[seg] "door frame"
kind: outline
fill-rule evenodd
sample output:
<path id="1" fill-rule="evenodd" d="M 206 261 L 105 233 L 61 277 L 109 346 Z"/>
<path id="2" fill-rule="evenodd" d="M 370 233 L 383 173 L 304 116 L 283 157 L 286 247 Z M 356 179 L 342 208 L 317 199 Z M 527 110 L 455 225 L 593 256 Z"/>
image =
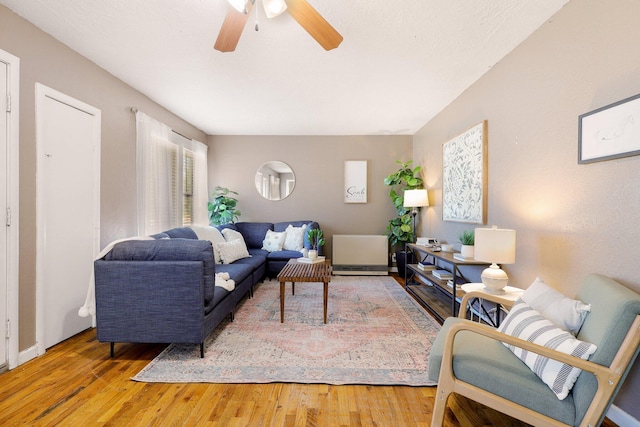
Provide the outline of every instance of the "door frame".
<path id="1" fill-rule="evenodd" d="M 0 61 L 8 65 L 8 92 L 10 96 L 7 145 L 7 205 L 10 210 L 10 217 L 3 221 L 7 225 L 7 297 L 7 319 L 1 319 L 9 322 L 7 329 L 8 334 L 7 343 L 7 359 L 8 369 L 13 369 L 19 365 L 19 115 L 20 59 L 0 48 Z"/>
<path id="2" fill-rule="evenodd" d="M 93 134 L 91 142 L 94 146 L 93 164 L 96 175 L 94 179 L 94 205 L 93 258 L 98 255 L 100 248 L 100 152 L 101 130 L 101 111 L 94 107 L 40 83 L 36 83 L 36 202 L 37 206 L 36 213 L 36 256 L 36 351 L 39 356 L 46 352 L 44 336 L 45 327 L 44 322 L 46 301 L 44 301 L 44 265 L 45 235 L 44 231 L 46 215 L 43 190 L 45 181 L 43 160 L 45 155 L 44 148 L 43 122 L 41 114 L 44 110 L 44 103 L 47 97 L 92 115 L 93 121 Z M 95 316 L 91 322 L 95 328 Z M 87 277 L 87 286 L 89 286 L 89 277 Z"/>

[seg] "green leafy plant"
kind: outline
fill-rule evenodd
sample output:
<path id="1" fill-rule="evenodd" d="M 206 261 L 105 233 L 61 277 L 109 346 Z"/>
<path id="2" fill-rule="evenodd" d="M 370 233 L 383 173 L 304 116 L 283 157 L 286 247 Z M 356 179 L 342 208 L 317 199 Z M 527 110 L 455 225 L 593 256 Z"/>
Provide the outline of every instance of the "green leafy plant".
<path id="1" fill-rule="evenodd" d="M 387 235 L 392 246 L 399 246 L 414 240 L 412 222 L 412 218 L 410 209 L 403 206 L 404 200 L 404 191 L 423 188 L 423 180 L 420 176 L 421 166 L 411 168 L 412 161 L 403 162 L 396 161 L 400 166 L 398 170 L 384 179 L 384 184 L 391 187 L 389 195 L 397 213 L 397 217 L 390 220 L 387 226 Z"/>
<path id="2" fill-rule="evenodd" d="M 320 229 L 308 229 L 307 236 L 311 246 L 311 250 L 316 250 L 325 244 L 325 240 L 323 235 L 323 231 Z"/>
<path id="3" fill-rule="evenodd" d="M 475 245 L 474 244 L 475 237 L 474 230 L 464 230 L 459 236 L 459 240 L 461 244 L 471 246 Z"/>
<path id="4" fill-rule="evenodd" d="M 216 186 L 210 195 L 208 204 L 209 220 L 211 225 L 219 225 L 233 223 L 238 219 L 241 213 L 236 207 L 238 202 L 236 198 L 232 195 L 238 195 L 238 193 L 227 188 Z"/>

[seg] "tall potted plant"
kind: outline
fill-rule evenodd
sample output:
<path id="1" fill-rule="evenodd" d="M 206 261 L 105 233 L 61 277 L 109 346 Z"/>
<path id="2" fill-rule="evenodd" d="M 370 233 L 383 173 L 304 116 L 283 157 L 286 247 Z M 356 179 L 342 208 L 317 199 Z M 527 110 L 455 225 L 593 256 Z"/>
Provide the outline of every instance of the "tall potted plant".
<path id="1" fill-rule="evenodd" d="M 238 195 L 238 193 L 227 188 L 216 186 L 210 196 L 208 204 L 209 218 L 210 224 L 215 226 L 224 224 L 233 223 L 238 219 L 241 213 L 236 207 L 238 202 L 234 195 Z"/>
<path id="2" fill-rule="evenodd" d="M 404 275 L 407 254 L 404 249 L 406 244 L 414 241 L 412 222 L 411 209 L 403 207 L 404 201 L 404 191 L 423 188 L 423 180 L 420 176 L 421 166 L 411 167 L 412 160 L 406 162 L 396 161 L 400 166 L 398 170 L 384 179 L 384 184 L 390 187 L 389 196 L 396 210 L 397 216 L 389 221 L 387 228 L 387 233 L 391 248 L 396 255 L 396 261 L 399 273 Z"/>

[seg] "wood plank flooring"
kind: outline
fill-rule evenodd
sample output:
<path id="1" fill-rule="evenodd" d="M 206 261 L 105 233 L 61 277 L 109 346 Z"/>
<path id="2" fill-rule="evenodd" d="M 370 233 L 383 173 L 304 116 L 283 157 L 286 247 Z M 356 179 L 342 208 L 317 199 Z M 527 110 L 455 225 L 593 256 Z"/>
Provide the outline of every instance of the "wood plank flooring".
<path id="1" fill-rule="evenodd" d="M 97 342 L 94 330 L 87 330 L 49 349 L 46 354 L 0 375 L 0 426 L 268 426 L 429 426 L 436 388 L 399 386 L 347 386 L 284 384 L 249 385 L 245 384 L 159 384 L 133 382 L 129 380 L 166 346 L 141 344 L 116 344 L 116 356 L 109 358 L 109 344 Z M 456 395 L 448 404 L 445 427 L 509 426 L 522 426 L 526 425 Z"/>

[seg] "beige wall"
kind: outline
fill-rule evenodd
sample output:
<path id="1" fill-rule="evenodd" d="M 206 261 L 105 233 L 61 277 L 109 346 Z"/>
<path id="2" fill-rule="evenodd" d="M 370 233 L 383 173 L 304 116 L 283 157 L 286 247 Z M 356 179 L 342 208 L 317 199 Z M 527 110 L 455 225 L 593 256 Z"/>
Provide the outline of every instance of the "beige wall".
<path id="1" fill-rule="evenodd" d="M 20 89 L 20 208 L 19 330 L 19 350 L 24 351 L 35 344 L 35 295 L 36 189 L 35 184 L 36 164 L 35 121 L 35 83 L 39 82 L 102 110 L 101 183 L 101 247 L 118 238 L 136 234 L 135 166 L 135 117 L 129 109 L 134 106 L 162 121 L 181 133 L 195 139 L 206 142 L 206 135 L 156 104 L 146 97 L 5 8 L 0 5 L 0 48 L 20 58 L 21 62 Z"/>
<path id="2" fill-rule="evenodd" d="M 331 254 L 331 235 L 336 234 L 386 234 L 386 223 L 396 214 L 388 196 L 388 188 L 383 185 L 384 178 L 397 169 L 396 160 L 407 161 L 412 155 L 412 137 L 408 136 L 209 136 L 209 189 L 219 185 L 238 192 L 239 208 L 242 213 L 239 221 L 258 221 L 273 222 L 308 219 L 317 221 L 327 236 L 326 254 Z M 259 195 L 254 185 L 254 175 L 262 164 L 271 160 L 280 160 L 290 165 L 296 175 L 296 185 L 292 194 L 282 201 L 268 201 Z M 345 204 L 343 198 L 344 160 L 368 160 L 368 202 L 364 204 Z"/>
<path id="3" fill-rule="evenodd" d="M 583 165 L 577 163 L 578 115 L 630 96 L 640 93 L 640 59 L 638 53 L 640 2 L 633 0 L 619 0 L 613 3 L 594 0 L 571 1 L 570 3 L 414 136 L 414 160 L 426 168 L 425 178 L 434 205 L 422 217 L 423 232 L 457 244 L 458 232 L 474 225 L 442 222 L 442 144 L 483 119 L 488 119 L 488 224 L 517 230 L 517 263 L 505 267 L 514 285 L 526 288 L 538 275 L 560 290 L 572 295 L 586 273 L 597 272 L 610 276 L 640 293 L 640 278 L 638 213 L 640 209 L 640 156 Z M 637 397 L 640 393 L 640 362 L 636 362 L 630 378 L 615 404 L 640 420 Z"/>

